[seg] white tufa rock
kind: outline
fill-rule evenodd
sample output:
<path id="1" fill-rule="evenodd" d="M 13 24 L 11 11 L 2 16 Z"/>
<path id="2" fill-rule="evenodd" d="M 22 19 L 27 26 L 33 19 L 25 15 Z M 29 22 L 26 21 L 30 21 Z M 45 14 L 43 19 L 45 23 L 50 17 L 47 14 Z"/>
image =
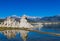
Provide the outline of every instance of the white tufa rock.
<path id="1" fill-rule="evenodd" d="M 26 17 L 27 16 L 22 16 L 21 20 L 20 21 L 20 26 L 18 27 L 22 27 L 29 28 L 34 27 L 29 23 L 27 22 Z"/>

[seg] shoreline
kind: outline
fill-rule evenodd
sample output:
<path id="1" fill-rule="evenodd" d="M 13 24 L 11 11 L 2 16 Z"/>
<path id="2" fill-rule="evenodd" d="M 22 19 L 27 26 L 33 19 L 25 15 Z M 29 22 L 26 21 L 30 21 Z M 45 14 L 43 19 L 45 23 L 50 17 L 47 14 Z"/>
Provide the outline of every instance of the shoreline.
<path id="1" fill-rule="evenodd" d="M 34 30 L 27 28 L 16 28 L 8 27 L 10 28 L 6 27 L 0 27 L 0 31 L 9 30 L 23 30 L 32 32 L 36 32 L 40 34 L 47 34 L 55 36 L 60 36 L 60 34 L 58 33 L 47 32 L 37 31 L 39 30 Z"/>

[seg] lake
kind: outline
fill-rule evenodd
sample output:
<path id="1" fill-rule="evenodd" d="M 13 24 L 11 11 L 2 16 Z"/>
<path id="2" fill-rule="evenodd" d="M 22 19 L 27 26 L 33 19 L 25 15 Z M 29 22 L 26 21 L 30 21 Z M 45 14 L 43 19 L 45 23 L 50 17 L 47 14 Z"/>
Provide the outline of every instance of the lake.
<path id="1" fill-rule="evenodd" d="M 28 31 L 22 30 L 3 30 L 5 31 L 0 31 L 0 41 L 60 41 L 60 36 L 58 34 L 58 36 L 51 34 L 46 33 L 44 34 L 37 32 Z M 36 30 L 44 32 L 49 32 L 53 33 L 60 34 L 60 25 L 44 25 L 41 29 L 37 28 L 33 29 Z"/>

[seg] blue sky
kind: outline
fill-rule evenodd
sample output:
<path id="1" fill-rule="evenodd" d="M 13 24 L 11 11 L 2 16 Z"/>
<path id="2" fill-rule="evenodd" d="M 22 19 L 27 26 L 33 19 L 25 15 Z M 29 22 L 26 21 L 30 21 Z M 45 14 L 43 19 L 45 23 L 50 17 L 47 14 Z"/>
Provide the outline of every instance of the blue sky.
<path id="1" fill-rule="evenodd" d="M 0 0 L 0 17 L 4 17 L 13 15 L 22 16 L 24 14 L 31 16 L 41 16 L 39 17 L 48 16 L 59 15 L 60 13 L 60 0 Z"/>

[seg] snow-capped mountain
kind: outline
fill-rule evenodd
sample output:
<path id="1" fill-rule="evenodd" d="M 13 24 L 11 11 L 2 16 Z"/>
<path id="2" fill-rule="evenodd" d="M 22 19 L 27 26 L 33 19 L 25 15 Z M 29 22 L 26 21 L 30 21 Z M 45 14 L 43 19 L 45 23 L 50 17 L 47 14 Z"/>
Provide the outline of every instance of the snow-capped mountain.
<path id="1" fill-rule="evenodd" d="M 23 15 L 27 17 L 27 19 L 29 22 L 60 22 L 60 15 L 56 15 L 56 16 L 42 17 L 42 18 L 41 17 L 36 17 L 36 16 L 27 16 L 27 15 Z M 14 18 L 18 21 L 22 18 L 20 16 L 16 16 L 16 15 L 9 16 L 10 18 Z M 6 18 L 5 19 L 0 19 L 0 21 L 2 21 L 5 20 Z M 8 18 L 8 17 L 7 17 Z"/>

